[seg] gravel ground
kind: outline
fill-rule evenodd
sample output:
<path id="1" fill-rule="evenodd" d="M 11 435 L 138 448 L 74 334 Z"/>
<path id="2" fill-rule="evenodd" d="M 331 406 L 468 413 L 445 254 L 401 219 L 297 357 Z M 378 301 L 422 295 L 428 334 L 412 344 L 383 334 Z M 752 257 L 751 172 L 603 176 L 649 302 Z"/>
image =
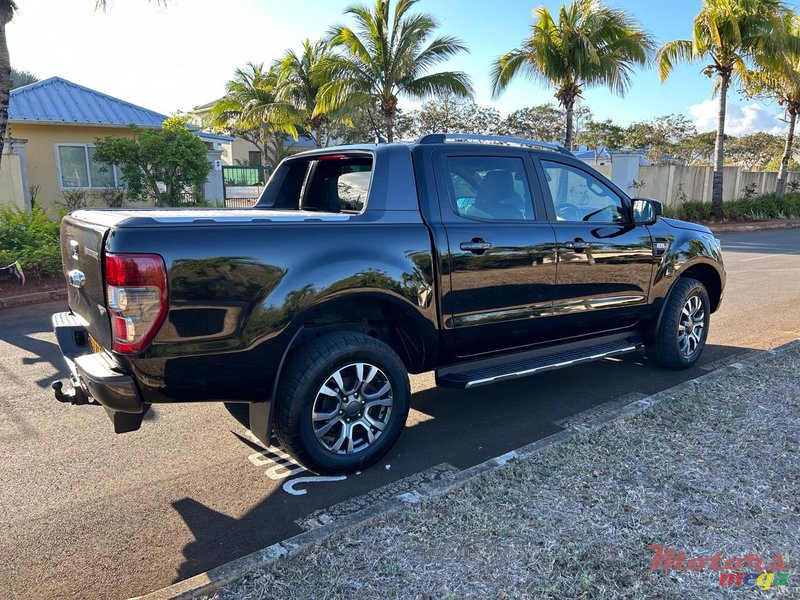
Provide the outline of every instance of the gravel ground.
<path id="1" fill-rule="evenodd" d="M 625 418 L 486 473 L 445 494 L 374 519 L 255 572 L 211 596 L 216 599 L 399 598 L 681 598 L 800 597 L 800 419 L 800 345 L 787 351 L 685 389 L 638 415 Z M 650 571 L 653 543 L 676 548 L 690 556 L 711 556 L 721 550 L 726 557 L 743 557 L 752 552 L 770 561 L 781 551 L 789 573 L 788 585 L 762 591 L 758 588 L 720 589 L 718 571 Z"/>

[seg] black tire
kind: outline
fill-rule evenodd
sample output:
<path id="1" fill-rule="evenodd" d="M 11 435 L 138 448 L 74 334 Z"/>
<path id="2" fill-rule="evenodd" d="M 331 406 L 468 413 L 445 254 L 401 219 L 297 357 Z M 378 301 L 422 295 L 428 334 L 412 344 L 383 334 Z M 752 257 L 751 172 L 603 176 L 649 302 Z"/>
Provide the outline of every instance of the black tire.
<path id="1" fill-rule="evenodd" d="M 357 332 L 340 332 L 324 335 L 302 347 L 288 361 L 281 376 L 277 394 L 275 412 L 275 431 L 280 444 L 302 464 L 317 473 L 347 473 L 362 469 L 378 461 L 394 444 L 404 428 L 410 404 L 410 383 L 404 363 L 390 347 L 379 340 Z M 391 406 L 384 428 L 368 446 L 355 453 L 335 453 L 316 437 L 312 416 L 313 408 L 321 389 L 337 370 L 359 362 L 377 367 L 390 385 Z M 334 427 L 345 427 L 341 418 L 339 424 Z"/>
<path id="2" fill-rule="evenodd" d="M 701 282 L 690 278 L 680 278 L 675 284 L 667 300 L 660 321 L 657 325 L 652 338 L 647 347 L 648 356 L 656 364 L 662 367 L 677 370 L 686 369 L 694 365 L 702 353 L 708 336 L 710 320 L 710 303 L 707 291 Z M 682 322 L 686 318 L 683 311 L 692 298 L 698 298 L 703 311 L 702 318 L 697 317 L 703 326 L 701 332 L 697 334 L 699 340 L 693 348 L 687 348 L 688 352 L 682 351 L 680 341 Z"/>

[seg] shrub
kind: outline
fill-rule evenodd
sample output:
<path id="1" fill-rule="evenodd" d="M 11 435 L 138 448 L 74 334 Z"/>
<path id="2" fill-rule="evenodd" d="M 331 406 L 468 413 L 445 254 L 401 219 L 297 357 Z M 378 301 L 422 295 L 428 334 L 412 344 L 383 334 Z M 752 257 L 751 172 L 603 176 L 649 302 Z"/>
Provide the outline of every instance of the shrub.
<path id="1" fill-rule="evenodd" d="M 94 192 L 94 196 L 96 200 L 110 208 L 125 208 L 125 190 L 121 188 L 104 188 Z"/>
<path id="2" fill-rule="evenodd" d="M 88 191 L 81 189 L 75 189 L 71 190 L 64 190 L 61 194 L 63 200 L 57 203 L 64 208 L 68 213 L 74 210 L 82 209 L 88 207 Z"/>
<path id="3" fill-rule="evenodd" d="M 62 271 L 59 237 L 60 228 L 58 223 L 49 220 L 46 214 L 40 207 L 36 207 L 30 212 L 15 208 L 0 207 L 0 266 L 4 266 L 17 260 L 21 262 L 27 274 L 37 278 L 60 275 Z"/>
<path id="4" fill-rule="evenodd" d="M 740 199 L 724 204 L 725 219 L 735 221 L 748 221 L 772 219 L 787 219 L 800 218 L 800 193 L 794 192 L 787 192 L 781 199 L 777 199 L 774 194 L 769 194 Z M 687 202 L 677 207 L 666 207 L 666 215 L 672 217 L 689 221 L 708 222 L 713 220 L 713 212 L 711 203 L 697 202 Z"/>

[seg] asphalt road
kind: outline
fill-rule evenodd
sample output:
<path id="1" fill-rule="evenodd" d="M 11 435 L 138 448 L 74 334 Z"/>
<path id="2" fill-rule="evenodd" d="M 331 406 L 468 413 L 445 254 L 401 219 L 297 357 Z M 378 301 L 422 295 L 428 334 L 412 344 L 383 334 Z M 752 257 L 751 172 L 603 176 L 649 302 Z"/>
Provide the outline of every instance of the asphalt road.
<path id="1" fill-rule="evenodd" d="M 711 338 L 699 366 L 679 374 L 651 367 L 641 353 L 469 391 L 434 389 L 431 373 L 413 378 L 412 415 L 400 441 L 381 463 L 361 473 L 338 479 L 314 477 L 253 441 L 245 430 L 221 405 L 187 405 L 158 408 L 138 433 L 115 435 L 102 408 L 61 405 L 54 400 L 48 384 L 65 373 L 50 327 L 49 315 L 64 308 L 58 302 L 0 311 L 0 375 L 7 384 L 0 401 L 0 587 L 5 598 L 116 598 L 140 595 L 225 563 L 344 513 L 508 451 L 559 430 L 565 419 L 587 409 L 656 392 L 697 376 L 749 349 L 769 349 L 800 336 L 800 229 L 720 235 L 729 276 L 723 308 L 712 318 Z"/>

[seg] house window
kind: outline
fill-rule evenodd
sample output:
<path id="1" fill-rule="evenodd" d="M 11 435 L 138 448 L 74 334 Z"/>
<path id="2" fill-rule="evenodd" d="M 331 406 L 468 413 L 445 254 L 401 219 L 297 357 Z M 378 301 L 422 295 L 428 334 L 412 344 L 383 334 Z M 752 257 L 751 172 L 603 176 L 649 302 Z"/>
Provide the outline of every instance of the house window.
<path id="1" fill-rule="evenodd" d="M 249 166 L 262 166 L 262 155 L 260 151 L 249 151 L 248 162 Z"/>
<path id="2" fill-rule="evenodd" d="M 61 189 L 90 188 L 103 188 L 124 187 L 124 180 L 121 165 L 115 165 L 97 162 L 93 160 L 96 149 L 94 145 L 88 144 L 56 144 L 56 151 L 58 163 L 59 181 Z"/>

